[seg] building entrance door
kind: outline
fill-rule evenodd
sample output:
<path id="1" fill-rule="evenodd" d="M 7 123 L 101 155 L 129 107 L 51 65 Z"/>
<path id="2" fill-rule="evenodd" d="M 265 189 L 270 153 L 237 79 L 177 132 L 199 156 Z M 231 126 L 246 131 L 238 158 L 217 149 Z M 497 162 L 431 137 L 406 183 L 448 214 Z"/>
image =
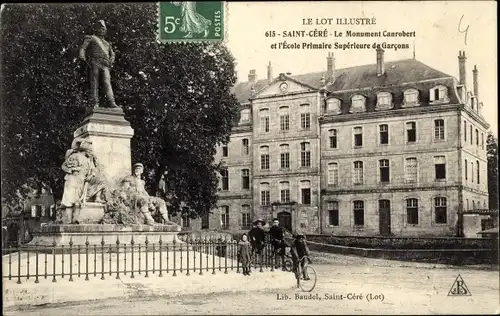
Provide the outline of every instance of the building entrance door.
<path id="1" fill-rule="evenodd" d="M 390 201 L 388 200 L 379 200 L 379 227 L 380 235 L 385 236 L 390 235 L 391 233 L 391 218 L 390 205 Z"/>
<path id="2" fill-rule="evenodd" d="M 285 211 L 284 211 L 277 214 L 279 222 L 280 227 L 282 227 L 286 229 L 291 232 L 292 232 L 292 217 L 290 213 Z"/>

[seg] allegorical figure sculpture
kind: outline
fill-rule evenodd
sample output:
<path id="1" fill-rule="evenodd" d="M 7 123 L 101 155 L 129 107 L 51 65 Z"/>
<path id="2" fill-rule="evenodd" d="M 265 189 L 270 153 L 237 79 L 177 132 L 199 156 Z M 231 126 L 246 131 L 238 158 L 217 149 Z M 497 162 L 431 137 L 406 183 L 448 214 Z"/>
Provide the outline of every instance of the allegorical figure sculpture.
<path id="1" fill-rule="evenodd" d="M 154 226 L 155 222 L 152 215 L 158 212 L 166 223 L 171 223 L 168 218 L 168 212 L 165 201 L 158 197 L 149 196 L 149 195 L 145 189 L 145 181 L 140 178 L 145 168 L 140 162 L 133 165 L 133 175 L 125 179 L 122 185 L 125 189 L 125 193 L 131 198 L 135 199 L 134 204 L 134 208 L 142 213 L 147 224 Z M 126 187 L 130 185 L 130 188 Z"/>
<path id="2" fill-rule="evenodd" d="M 203 33 L 203 37 L 205 38 L 208 36 L 210 27 L 212 22 L 196 11 L 196 2 L 192 1 L 186 1 L 182 2 L 170 2 L 176 6 L 181 6 L 181 12 L 182 20 L 180 28 L 181 32 L 187 33 L 183 38 L 192 38 L 193 34 L 199 34 Z"/>
<path id="3" fill-rule="evenodd" d="M 72 207 L 77 203 L 81 204 L 88 201 L 103 202 L 103 198 L 105 187 L 102 175 L 98 167 L 96 158 L 93 154 L 92 149 L 92 142 L 85 140 L 77 140 L 72 148 L 66 152 L 66 158 L 62 166 L 63 171 L 66 172 L 63 196 L 61 201 L 62 207 Z"/>
<path id="4" fill-rule="evenodd" d="M 118 107 L 115 102 L 114 96 L 111 84 L 111 80 L 110 69 L 114 63 L 115 55 L 110 43 L 105 40 L 104 37 L 108 31 L 103 20 L 99 20 L 95 27 L 95 35 L 86 35 L 83 43 L 79 51 L 79 57 L 86 62 L 89 67 L 90 92 L 90 96 L 95 108 L 99 107 L 99 95 L 98 91 L 100 74 L 102 73 L 102 83 L 104 87 L 106 96 L 109 103 L 109 107 L 114 108 Z"/>

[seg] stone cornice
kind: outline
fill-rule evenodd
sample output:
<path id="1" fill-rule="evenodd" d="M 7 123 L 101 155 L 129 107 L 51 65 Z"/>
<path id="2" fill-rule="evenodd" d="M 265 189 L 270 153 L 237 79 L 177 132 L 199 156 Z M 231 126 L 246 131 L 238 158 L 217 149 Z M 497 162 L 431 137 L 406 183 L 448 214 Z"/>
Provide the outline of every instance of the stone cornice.
<path id="1" fill-rule="evenodd" d="M 364 189 L 341 189 L 337 190 L 327 189 L 323 189 L 321 193 L 323 196 L 330 195 L 338 195 L 359 194 L 382 193 L 408 192 L 421 191 L 431 191 L 456 190 L 463 189 L 461 185 L 449 185 L 445 186 L 418 186 L 412 187 L 408 186 L 404 187 L 394 188 L 387 189 L 382 187 L 378 188 Z"/>

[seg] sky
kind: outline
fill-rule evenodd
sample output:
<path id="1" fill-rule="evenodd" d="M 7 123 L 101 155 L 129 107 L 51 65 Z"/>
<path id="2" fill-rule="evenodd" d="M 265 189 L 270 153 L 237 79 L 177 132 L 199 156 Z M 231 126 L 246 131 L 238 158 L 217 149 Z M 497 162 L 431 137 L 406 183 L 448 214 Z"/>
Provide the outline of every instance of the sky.
<path id="1" fill-rule="evenodd" d="M 467 82 L 468 90 L 472 90 L 472 70 L 475 64 L 479 71 L 479 89 L 480 101 L 484 103 L 483 114 L 491 129 L 497 136 L 497 49 L 496 2 L 488 1 L 458 1 L 366 2 L 362 1 L 348 2 L 323 1 L 319 2 L 302 2 L 266 1 L 264 2 L 226 2 L 226 42 L 237 62 L 236 69 L 239 81 L 247 81 L 250 68 L 256 70 L 258 79 L 266 78 L 268 62 L 272 64 L 274 77 L 287 72 L 298 74 L 326 70 L 326 57 L 329 52 L 334 52 L 336 69 L 353 66 L 376 63 L 376 52 L 372 49 L 329 50 L 325 49 L 272 49 L 271 44 L 280 42 L 345 43 L 352 42 L 363 44 L 381 43 L 408 44 L 409 49 L 385 49 L 385 61 L 389 61 L 413 58 L 414 46 L 416 59 L 451 76 L 458 78 L 458 52 L 464 49 L 467 59 Z M 284 31 L 309 31 L 315 29 L 329 33 L 351 31 L 359 32 L 400 31 L 415 32 L 415 37 L 387 38 L 334 37 L 320 38 L 283 38 Z M 375 25 L 337 25 L 336 18 L 375 18 Z M 317 25 L 315 21 L 329 18 L 333 18 L 332 25 Z M 303 25 L 303 19 L 312 18 L 313 25 Z M 266 33 L 272 31 L 282 36 L 266 37 Z"/>

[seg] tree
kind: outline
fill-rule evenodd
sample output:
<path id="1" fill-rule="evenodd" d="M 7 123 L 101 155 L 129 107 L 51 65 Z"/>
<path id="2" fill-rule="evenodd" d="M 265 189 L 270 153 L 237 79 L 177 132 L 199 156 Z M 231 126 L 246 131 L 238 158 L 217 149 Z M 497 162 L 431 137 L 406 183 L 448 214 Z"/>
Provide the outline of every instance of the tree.
<path id="1" fill-rule="evenodd" d="M 492 209 L 498 210 L 499 204 L 499 197 L 498 174 L 498 141 L 490 131 L 487 137 L 487 154 L 488 168 L 487 172 L 488 178 L 489 208 Z"/>
<path id="2" fill-rule="evenodd" d="M 88 82 L 86 78 L 86 65 L 77 59 L 78 48 L 82 43 L 85 34 L 91 34 L 94 21 L 104 19 L 108 27 L 107 38 L 112 44 L 117 56 L 112 72 L 112 82 L 117 102 L 124 110 L 126 119 L 130 121 L 135 133 L 131 143 L 133 162 L 143 162 L 146 170 L 146 181 L 151 194 L 155 193 L 157 184 L 164 169 L 169 171 L 168 182 L 172 195 L 172 209 L 176 210 L 182 201 L 188 207 L 183 211 L 201 215 L 216 206 L 217 172 L 221 167 L 214 162 L 215 146 L 228 140 L 232 125 L 237 115 L 238 102 L 230 90 L 235 83 L 234 60 L 225 45 L 219 43 L 173 44 L 156 43 L 157 3 L 130 4 L 67 4 L 5 5 L 1 13 L 2 127 L 1 131 L 2 169 L 2 203 L 16 200 L 16 191 L 29 181 L 39 185 L 43 182 L 51 187 L 57 200 L 62 196 L 63 174 L 60 168 L 66 151 L 71 145 L 73 133 L 88 111 Z"/>

